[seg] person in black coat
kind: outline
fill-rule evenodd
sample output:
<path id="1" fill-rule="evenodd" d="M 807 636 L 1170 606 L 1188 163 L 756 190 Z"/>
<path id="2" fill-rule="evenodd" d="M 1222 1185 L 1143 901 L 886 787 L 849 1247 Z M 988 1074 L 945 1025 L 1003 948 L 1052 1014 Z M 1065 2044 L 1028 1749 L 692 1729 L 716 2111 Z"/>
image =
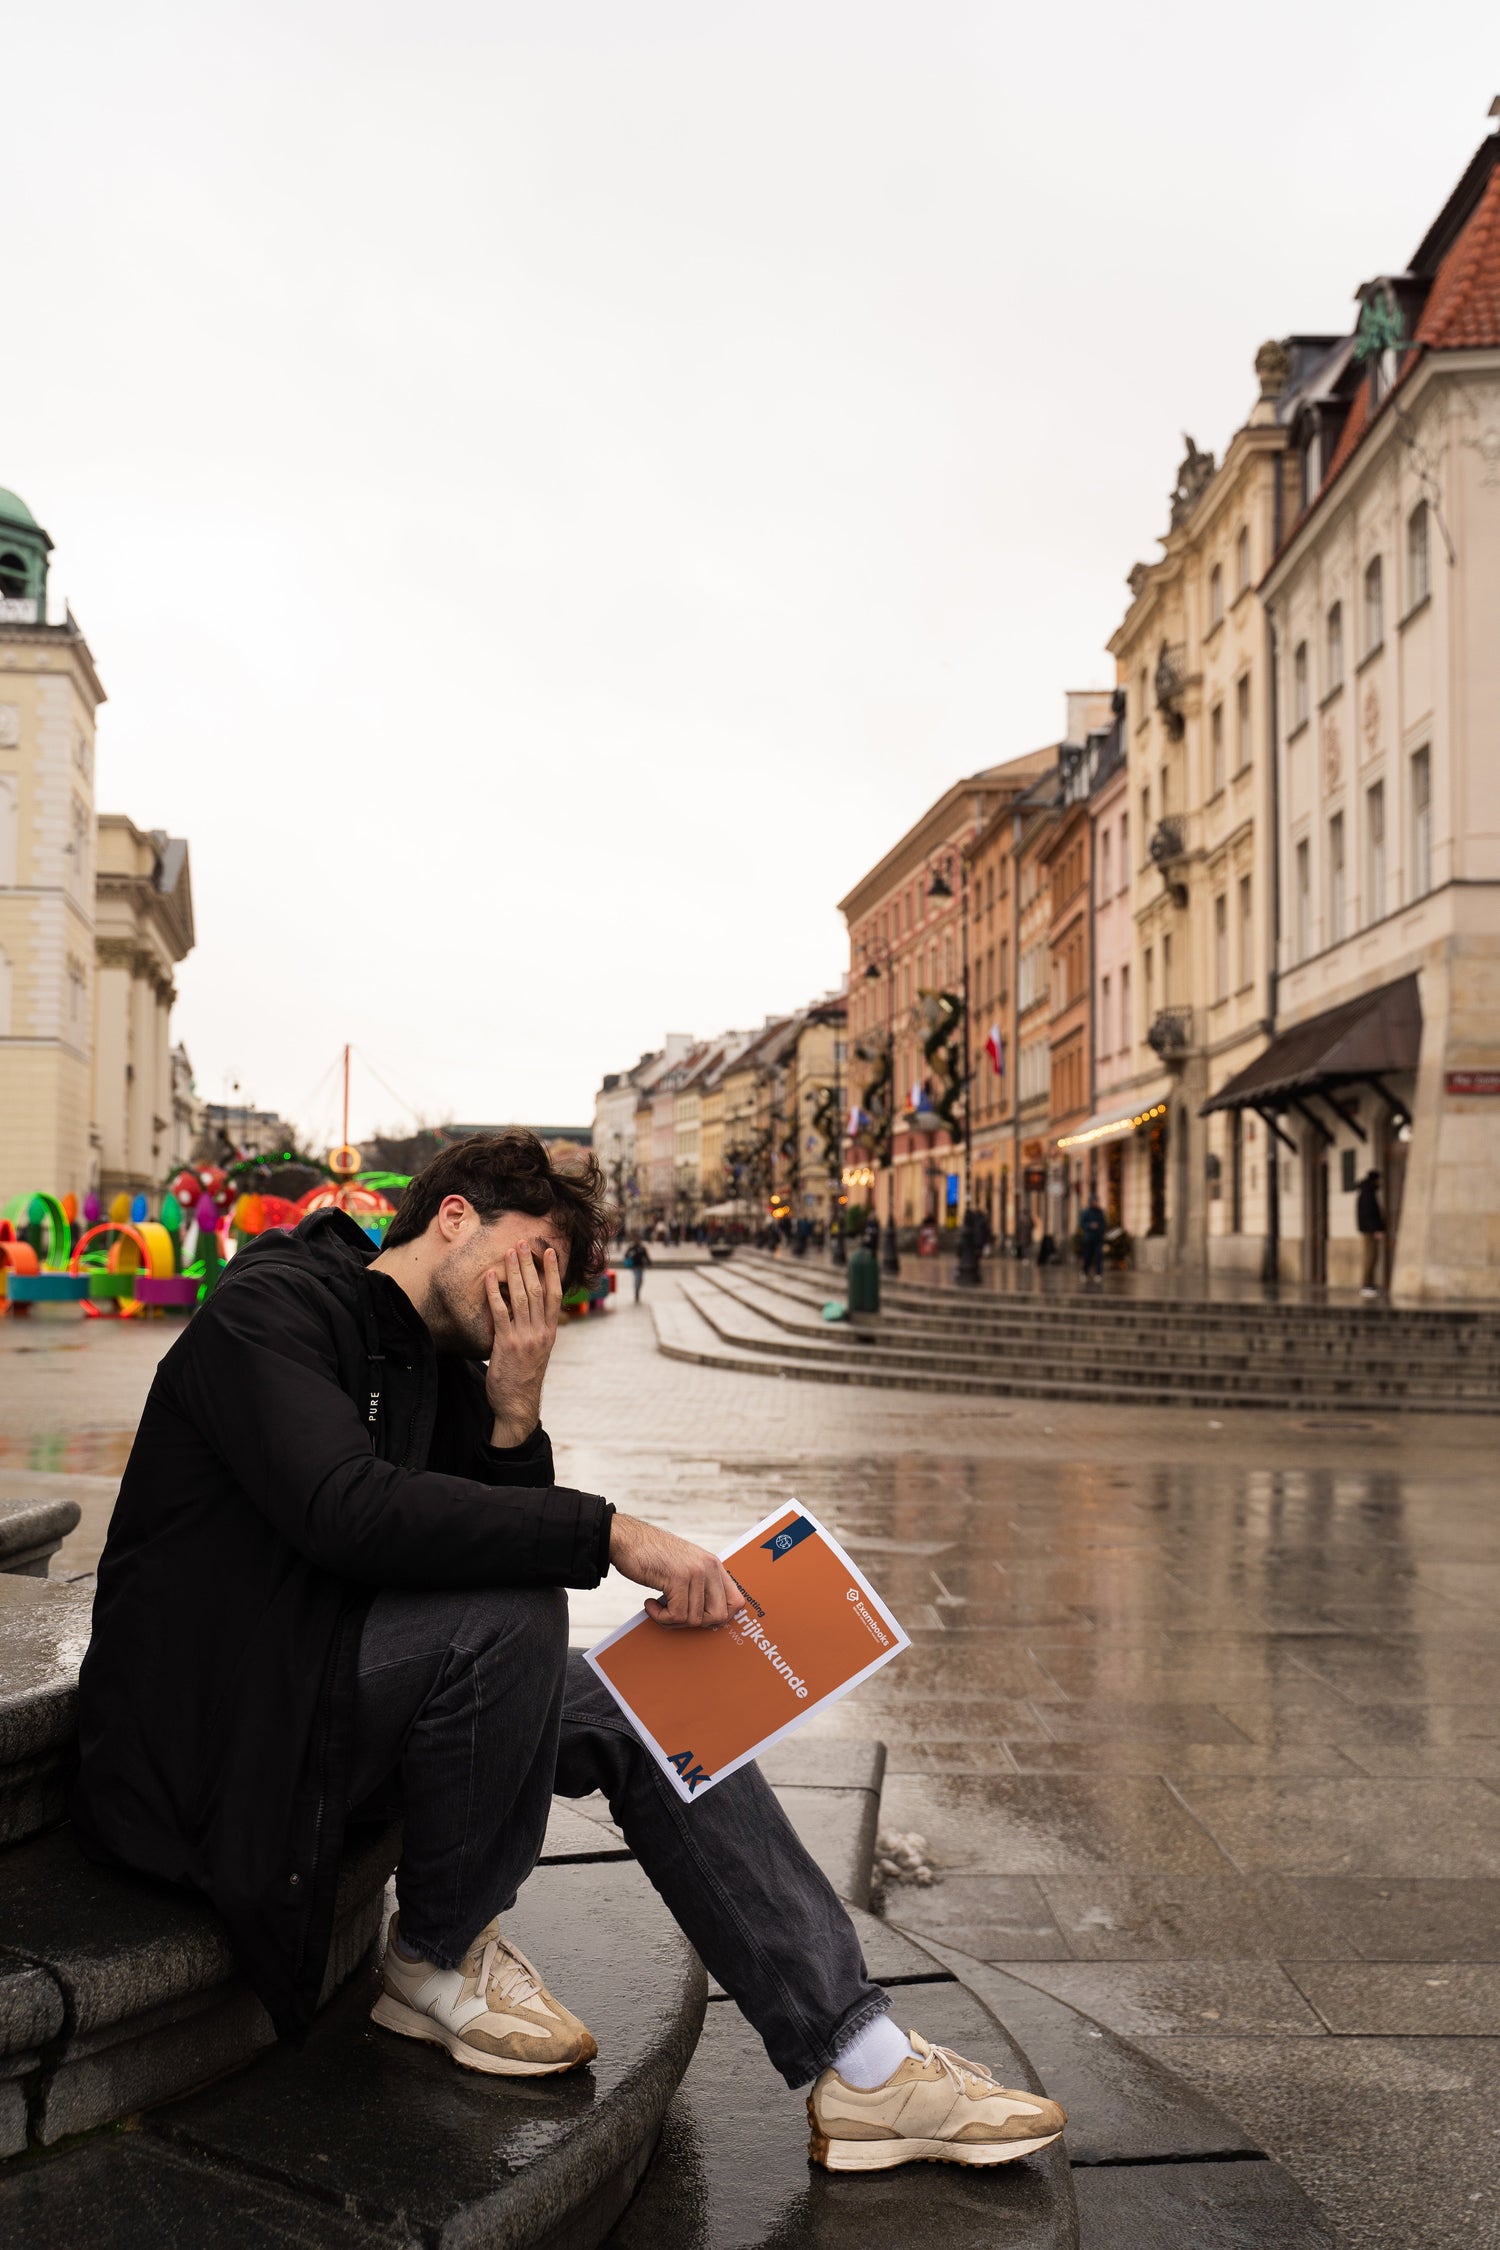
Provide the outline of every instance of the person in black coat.
<path id="1" fill-rule="evenodd" d="M 79 1690 L 80 1769 L 71 1807 L 79 1841 L 93 1856 L 208 1895 L 279 2034 L 301 2039 L 324 1986 L 341 1849 L 349 1817 L 398 1799 L 404 1840 L 373 2020 L 484 2072 L 537 2075 L 583 2065 L 598 2051 L 592 2036 L 502 1935 L 499 1922 L 540 1853 L 552 1796 L 602 1792 L 637 1859 L 704 1961 L 755 2026 L 786 2083 L 854 2086 L 899 2113 L 912 2075 L 944 2074 L 894 2026 L 845 1911 L 752 1763 L 686 1804 L 582 1657 L 568 1654 L 565 1587 L 593 1587 L 609 1567 L 653 1593 L 646 1613 L 659 1626 L 715 1627 L 743 1602 L 742 1591 L 713 1555 L 583 1492 L 557 1486 L 539 1401 L 565 1291 L 597 1267 L 607 1233 L 599 1171 L 559 1172 L 533 1135 L 476 1136 L 443 1151 L 409 1187 L 380 1251 L 336 1209 L 248 1245 L 158 1367 L 108 1532 Z M 965 2115 L 995 2114 L 1011 2155 L 1061 2131 L 1061 2112 L 1016 2095 L 1007 2114 L 985 2079 Z M 815 2155 L 839 2168 L 837 2122 L 826 2120 Z"/>
<path id="2" fill-rule="evenodd" d="M 1380 1193 L 1381 1183 L 1378 1171 L 1371 1169 L 1360 1182 L 1356 1206 L 1356 1224 L 1362 1239 L 1363 1254 L 1362 1293 L 1367 1299 L 1378 1296 L 1377 1276 L 1386 1227 Z"/>

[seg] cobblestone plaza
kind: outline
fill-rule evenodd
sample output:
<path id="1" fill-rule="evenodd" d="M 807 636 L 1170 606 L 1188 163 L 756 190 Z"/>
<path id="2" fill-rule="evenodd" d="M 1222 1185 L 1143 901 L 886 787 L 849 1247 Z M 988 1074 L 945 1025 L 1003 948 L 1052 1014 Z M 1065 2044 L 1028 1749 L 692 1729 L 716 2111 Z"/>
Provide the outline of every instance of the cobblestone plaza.
<path id="1" fill-rule="evenodd" d="M 1500 1533 L 1493 1516 L 1493 1424 L 1487 1417 L 1185 1412 L 846 1390 L 680 1364 L 657 1354 L 651 1305 L 670 1302 L 681 1280 L 658 1266 L 643 1302 L 564 1330 L 546 1405 L 564 1479 L 715 1545 L 793 1494 L 836 1527 L 913 1635 L 911 1652 L 818 1723 L 826 1735 L 887 1742 L 884 1827 L 925 1837 L 937 1884 L 889 1889 L 887 1918 L 1004 1967 L 1142 2045 L 1216 2098 L 1290 2168 L 1345 2240 L 1393 2249 L 1497 2241 L 1500 2108 L 1500 1628 Z M 0 1328 L 0 1498 L 67 1491 L 85 1510 L 52 1575 L 91 1570 L 141 1399 L 171 1326 L 34 1320 Z M 583 1646 L 635 1606 L 627 1585 L 574 1597 L 573 1638 Z"/>

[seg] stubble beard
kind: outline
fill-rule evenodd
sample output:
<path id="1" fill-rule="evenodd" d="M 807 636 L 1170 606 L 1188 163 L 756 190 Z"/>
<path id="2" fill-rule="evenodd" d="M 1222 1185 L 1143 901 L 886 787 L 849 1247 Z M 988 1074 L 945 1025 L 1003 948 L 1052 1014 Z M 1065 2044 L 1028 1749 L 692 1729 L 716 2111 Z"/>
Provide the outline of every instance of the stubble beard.
<path id="1" fill-rule="evenodd" d="M 461 1251 L 453 1251 L 432 1276 L 426 1313 L 427 1324 L 438 1351 L 488 1361 L 493 1347 L 493 1329 L 486 1299 L 481 1295 L 476 1299 L 474 1285 L 480 1277 L 472 1273 Z"/>

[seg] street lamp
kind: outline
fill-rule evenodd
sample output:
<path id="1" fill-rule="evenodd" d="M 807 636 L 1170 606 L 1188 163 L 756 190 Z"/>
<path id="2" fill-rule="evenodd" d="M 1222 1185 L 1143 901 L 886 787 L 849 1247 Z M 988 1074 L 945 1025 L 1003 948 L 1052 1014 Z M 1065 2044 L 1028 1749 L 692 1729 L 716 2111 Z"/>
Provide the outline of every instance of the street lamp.
<path id="1" fill-rule="evenodd" d="M 900 1265 L 896 1234 L 894 1155 L 895 1075 L 894 1024 L 894 983 L 895 951 L 888 945 L 884 949 L 884 969 L 887 985 L 887 1051 L 889 1075 L 885 1135 L 885 1153 L 888 1176 L 887 1221 L 881 1244 L 881 1269 L 888 1275 L 899 1275 Z M 872 957 L 868 962 L 865 973 L 868 980 L 878 980 L 882 972 L 880 964 Z"/>
<path id="2" fill-rule="evenodd" d="M 964 1116 L 963 1161 L 964 1215 L 961 1223 L 955 1279 L 960 1286 L 977 1286 L 981 1279 L 972 1190 L 972 1074 L 970 1040 L 970 954 L 967 897 L 968 875 L 967 858 L 959 851 L 962 982 L 962 1049 Z M 955 894 L 941 866 L 934 873 L 927 893 L 930 899 L 951 900 Z"/>

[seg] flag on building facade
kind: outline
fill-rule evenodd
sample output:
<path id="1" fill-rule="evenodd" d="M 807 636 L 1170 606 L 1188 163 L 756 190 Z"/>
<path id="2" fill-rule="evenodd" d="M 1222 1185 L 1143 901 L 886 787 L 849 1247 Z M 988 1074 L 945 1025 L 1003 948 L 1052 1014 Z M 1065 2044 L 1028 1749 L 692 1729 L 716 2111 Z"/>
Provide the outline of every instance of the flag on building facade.
<path id="1" fill-rule="evenodd" d="M 870 1121 L 869 1114 L 857 1104 L 852 1106 L 849 1112 L 847 1124 L 847 1136 L 852 1139 L 857 1137 Z"/>
<path id="2" fill-rule="evenodd" d="M 996 1076 L 1004 1076 L 1004 1048 L 1002 1032 L 999 1023 L 995 1022 L 991 1026 L 985 1042 L 985 1049 L 990 1057 Z"/>

